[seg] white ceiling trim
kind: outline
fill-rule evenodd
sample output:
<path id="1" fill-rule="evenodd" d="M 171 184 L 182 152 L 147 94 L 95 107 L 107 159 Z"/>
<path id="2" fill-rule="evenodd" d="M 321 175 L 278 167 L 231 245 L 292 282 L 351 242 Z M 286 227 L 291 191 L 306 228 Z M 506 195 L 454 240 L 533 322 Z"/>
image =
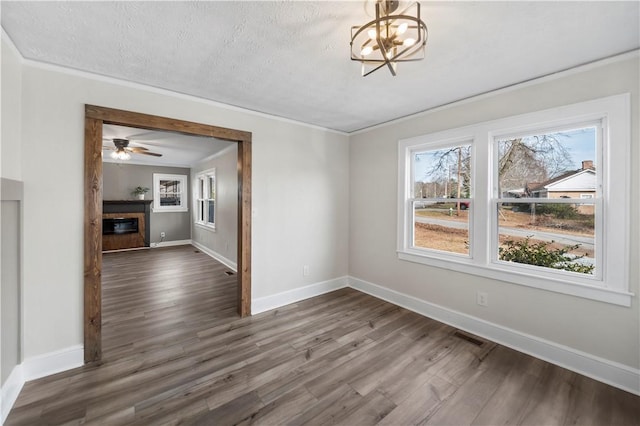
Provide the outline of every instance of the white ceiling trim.
<path id="1" fill-rule="evenodd" d="M 144 91 L 199 103 L 229 110 L 248 114 L 287 123 L 347 136 L 349 133 L 283 117 L 211 100 L 192 95 L 121 79 L 88 72 L 76 69 L 48 63 L 25 58 L 17 48 L 9 36 L 0 26 L 2 37 L 11 48 L 19 57 L 22 64 L 27 66 L 79 77 Z"/>
<path id="2" fill-rule="evenodd" d="M 400 123 L 409 120 L 425 116 L 440 111 L 456 107 L 492 97 L 500 94 L 507 93 L 527 87 L 555 80 L 583 72 L 600 67 L 634 58 L 640 58 L 640 49 L 635 49 L 630 51 L 593 61 L 563 70 L 514 84 L 461 99 L 442 105 L 419 112 L 382 123 L 354 131 L 349 133 L 349 135 L 355 135 L 373 130 Z"/>

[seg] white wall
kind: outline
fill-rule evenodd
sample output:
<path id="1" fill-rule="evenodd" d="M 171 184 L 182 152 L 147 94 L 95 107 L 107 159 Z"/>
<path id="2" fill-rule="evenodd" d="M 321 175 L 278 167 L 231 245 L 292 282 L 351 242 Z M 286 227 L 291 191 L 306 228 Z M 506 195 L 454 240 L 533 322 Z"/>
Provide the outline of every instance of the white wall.
<path id="1" fill-rule="evenodd" d="M 25 357 L 46 353 L 82 343 L 83 281 L 83 167 L 84 103 L 170 117 L 253 132 L 253 204 L 252 289 L 254 298 L 297 288 L 307 283 L 328 280 L 346 275 L 348 263 L 348 136 L 215 104 L 131 84 L 125 84 L 26 62 L 23 66 L 23 157 L 22 165 L 24 180 L 24 257 Z M 69 224 L 63 233 L 51 228 L 48 219 L 52 214 L 66 218 Z M 302 263 L 311 265 L 311 276 L 302 278 Z"/>
<path id="2" fill-rule="evenodd" d="M 238 149 L 237 144 L 233 144 L 214 157 L 195 165 L 191 169 L 191 183 L 193 183 L 197 173 L 211 169 L 215 169 L 216 177 L 215 230 L 195 224 L 196 216 L 196 207 L 190 206 L 191 222 L 191 237 L 194 242 L 200 244 L 233 263 L 237 263 L 237 231 L 238 185 L 237 158 Z"/>
<path id="3" fill-rule="evenodd" d="M 350 275 L 438 305 L 597 356 L 635 368 L 640 367 L 640 314 L 638 304 L 640 273 L 639 263 L 634 260 L 630 266 L 631 291 L 635 294 L 630 308 L 545 291 L 398 260 L 396 253 L 397 155 L 398 140 L 481 122 L 622 93 L 631 92 L 632 104 L 632 135 L 631 230 L 632 239 L 630 259 L 640 259 L 639 225 L 640 173 L 640 154 L 638 124 L 639 62 L 637 55 L 631 59 L 552 79 L 437 110 L 351 136 L 350 151 Z M 488 293 L 490 302 L 488 307 L 476 306 L 475 299 L 478 289 Z"/>

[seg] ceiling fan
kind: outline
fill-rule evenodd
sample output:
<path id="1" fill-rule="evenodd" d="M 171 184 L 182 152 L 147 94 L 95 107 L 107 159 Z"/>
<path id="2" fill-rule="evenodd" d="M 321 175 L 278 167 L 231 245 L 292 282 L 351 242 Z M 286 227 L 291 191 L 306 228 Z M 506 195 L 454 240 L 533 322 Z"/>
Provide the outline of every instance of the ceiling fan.
<path id="1" fill-rule="evenodd" d="M 141 154 L 153 156 L 161 158 L 162 154 L 156 153 L 150 151 L 146 148 L 142 147 L 129 147 L 129 139 L 115 138 L 111 139 L 115 147 L 105 146 L 102 148 L 115 151 L 111 153 L 111 157 L 115 159 L 122 160 L 130 160 L 130 153 L 137 154 Z"/>

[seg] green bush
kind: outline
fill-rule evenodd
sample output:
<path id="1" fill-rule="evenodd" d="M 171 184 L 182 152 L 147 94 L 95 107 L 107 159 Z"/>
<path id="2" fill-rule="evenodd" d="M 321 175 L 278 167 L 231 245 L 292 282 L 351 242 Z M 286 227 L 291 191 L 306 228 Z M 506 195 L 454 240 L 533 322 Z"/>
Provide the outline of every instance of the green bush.
<path id="1" fill-rule="evenodd" d="M 571 251 L 579 248 L 580 244 L 573 245 L 558 249 L 552 249 L 547 247 L 554 242 L 545 242 L 531 243 L 530 238 L 532 237 L 528 237 L 521 241 L 505 240 L 505 247 L 499 247 L 499 259 L 502 260 L 563 270 L 588 274 L 592 274 L 595 267 L 592 265 L 583 264 L 576 261 L 586 256 L 575 256 L 567 254 Z"/>
<path id="2" fill-rule="evenodd" d="M 576 219 L 580 216 L 576 208 L 571 205 L 567 204 L 541 204 L 536 206 L 536 214 L 548 214 L 553 216 L 559 219 Z"/>

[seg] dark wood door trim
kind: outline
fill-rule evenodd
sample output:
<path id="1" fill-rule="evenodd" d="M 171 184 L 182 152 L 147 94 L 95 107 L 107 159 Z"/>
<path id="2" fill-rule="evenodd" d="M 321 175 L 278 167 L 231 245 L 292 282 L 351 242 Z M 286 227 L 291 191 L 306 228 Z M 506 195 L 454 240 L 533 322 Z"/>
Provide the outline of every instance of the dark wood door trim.
<path id="1" fill-rule="evenodd" d="M 90 105 L 85 105 L 84 211 L 84 355 L 85 363 L 100 361 L 102 352 L 101 341 L 101 284 L 102 262 L 102 124 L 122 125 L 151 130 L 168 130 L 192 135 L 209 136 L 238 143 L 238 253 L 237 257 L 238 279 L 238 294 L 237 303 L 239 316 L 250 316 L 251 297 L 251 133 L 237 130 L 157 116 Z"/>

